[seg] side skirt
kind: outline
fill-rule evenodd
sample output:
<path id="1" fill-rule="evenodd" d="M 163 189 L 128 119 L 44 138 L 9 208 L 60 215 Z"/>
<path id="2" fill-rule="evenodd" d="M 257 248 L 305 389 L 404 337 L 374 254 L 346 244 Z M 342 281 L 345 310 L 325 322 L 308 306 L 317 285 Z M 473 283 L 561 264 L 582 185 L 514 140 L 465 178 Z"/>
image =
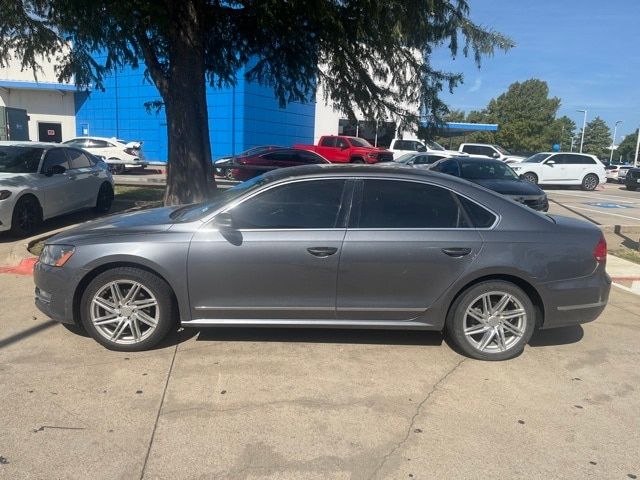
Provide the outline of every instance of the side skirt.
<path id="1" fill-rule="evenodd" d="M 359 329 L 396 329 L 419 330 L 439 330 L 441 329 L 429 323 L 419 322 L 414 320 L 406 321 L 391 320 L 387 321 L 383 320 L 341 320 L 329 319 L 325 320 L 319 319 L 288 319 L 284 320 L 280 319 L 266 319 L 262 320 L 252 319 L 195 319 L 197 320 L 181 321 L 181 327 L 266 327 L 271 328 L 275 327 L 314 328 L 336 328 Z"/>

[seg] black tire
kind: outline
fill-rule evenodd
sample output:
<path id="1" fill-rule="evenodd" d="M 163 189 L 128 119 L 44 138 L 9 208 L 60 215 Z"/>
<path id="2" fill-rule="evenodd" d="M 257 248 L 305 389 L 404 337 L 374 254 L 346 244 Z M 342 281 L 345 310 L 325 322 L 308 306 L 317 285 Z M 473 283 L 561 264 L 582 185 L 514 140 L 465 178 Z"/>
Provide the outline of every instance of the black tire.
<path id="1" fill-rule="evenodd" d="M 98 213 L 106 213 L 110 211 L 114 197 L 114 192 L 112 187 L 109 183 L 105 182 L 101 186 L 97 196 L 96 205 L 93 209 Z"/>
<path id="2" fill-rule="evenodd" d="M 14 207 L 12 216 L 11 233 L 16 236 L 21 237 L 26 237 L 31 236 L 37 232 L 41 225 L 43 220 L 43 216 L 41 207 L 37 199 L 30 195 L 25 195 L 19 199 Z"/>
<path id="3" fill-rule="evenodd" d="M 235 180 L 235 178 L 233 174 L 233 169 L 229 168 L 225 169 L 224 170 L 224 177 L 229 180 Z"/>
<path id="4" fill-rule="evenodd" d="M 116 163 L 112 164 L 109 164 L 109 168 L 112 174 L 117 175 L 123 174 L 125 171 L 125 165 Z M 119 159 L 112 158 L 111 161 L 119 161 Z"/>
<path id="5" fill-rule="evenodd" d="M 599 180 L 597 176 L 593 174 L 587 174 L 583 179 L 582 183 L 581 188 L 586 191 L 592 191 L 596 189 L 599 183 Z"/>
<path id="6" fill-rule="evenodd" d="M 365 162 L 362 158 L 358 157 L 355 157 L 351 159 L 351 163 L 356 164 L 364 164 Z"/>
<path id="7" fill-rule="evenodd" d="M 474 359 L 493 361 L 505 360 L 513 358 L 521 354 L 525 346 L 529 341 L 534 331 L 536 322 L 534 307 L 528 295 L 516 285 L 506 281 L 496 280 L 483 282 L 473 286 L 459 295 L 451 307 L 446 322 L 446 332 L 451 342 L 464 354 Z M 490 330 L 486 332 L 481 331 L 476 334 L 466 335 L 465 330 L 467 310 L 481 302 L 480 297 L 490 292 L 494 294 L 492 298 L 497 299 L 501 298 L 497 292 L 510 296 L 512 300 L 506 305 L 524 309 L 525 316 L 523 320 L 524 324 L 519 329 L 522 333 L 520 337 L 503 328 L 506 350 L 499 350 L 496 330 L 502 327 L 487 323 L 485 327 Z M 485 350 L 479 348 L 485 335 L 491 334 L 495 332 Z M 481 327 L 486 324 L 479 322 L 469 327 Z M 500 322 L 495 318 L 489 318 L 488 322 Z M 473 317 L 469 316 L 470 321 L 475 321 Z M 493 307 L 499 302 L 496 301 Z"/>
<path id="8" fill-rule="evenodd" d="M 536 184 L 538 183 L 538 177 L 535 173 L 531 172 L 528 172 L 522 175 L 522 179 L 526 181 L 531 183 Z"/>
<path id="9" fill-rule="evenodd" d="M 626 185 L 626 189 L 632 191 L 636 191 L 637 187 L 636 186 Z"/>
<path id="10" fill-rule="evenodd" d="M 143 351 L 154 347 L 165 338 L 171 329 L 177 327 L 177 311 L 172 290 L 166 282 L 156 275 L 148 271 L 132 267 L 118 267 L 104 272 L 95 277 L 89 284 L 83 293 L 81 301 L 81 321 L 88 334 L 101 344 L 110 350 L 131 352 L 136 351 Z M 95 295 L 111 283 L 111 282 L 136 282 L 140 284 L 155 297 L 156 306 L 150 308 L 154 309 L 146 312 L 156 317 L 157 322 L 155 328 L 139 341 L 130 343 L 115 342 L 107 338 L 94 324 L 91 318 L 92 301 Z M 122 335 L 132 337 L 132 330 L 127 326 L 122 329 L 129 332 Z M 142 327 L 149 328 L 140 322 L 137 323 Z M 113 326 L 114 331 L 120 324 Z"/>

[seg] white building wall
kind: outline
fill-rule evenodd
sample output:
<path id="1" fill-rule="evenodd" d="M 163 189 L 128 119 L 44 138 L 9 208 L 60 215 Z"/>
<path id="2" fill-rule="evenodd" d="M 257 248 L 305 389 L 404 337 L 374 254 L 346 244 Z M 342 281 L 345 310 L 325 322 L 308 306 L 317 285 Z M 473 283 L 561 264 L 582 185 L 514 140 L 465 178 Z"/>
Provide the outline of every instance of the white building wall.
<path id="1" fill-rule="evenodd" d="M 29 117 L 29 136 L 32 141 L 38 141 L 38 122 L 55 123 L 60 123 L 62 127 L 62 137 L 63 141 L 75 136 L 76 130 L 74 91 L 56 90 L 55 85 L 73 85 L 72 81 L 60 83 L 55 72 L 55 58 L 50 61 L 42 58 L 38 61 L 42 69 L 35 73 L 30 69 L 22 70 L 19 59 L 14 57 L 12 62 L 6 67 L 0 69 L 0 106 L 14 107 L 27 110 Z M 6 86 L 1 86 L 4 80 Z M 13 82 L 7 86 L 6 82 Z"/>

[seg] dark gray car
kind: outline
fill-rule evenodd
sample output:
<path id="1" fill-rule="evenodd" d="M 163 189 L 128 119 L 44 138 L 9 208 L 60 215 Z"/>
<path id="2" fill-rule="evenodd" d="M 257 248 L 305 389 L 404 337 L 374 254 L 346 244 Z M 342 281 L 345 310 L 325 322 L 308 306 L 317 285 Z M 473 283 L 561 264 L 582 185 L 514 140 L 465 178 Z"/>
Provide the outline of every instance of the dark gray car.
<path id="1" fill-rule="evenodd" d="M 480 359 L 508 359 L 520 353 L 536 328 L 549 328 L 592 321 L 605 309 L 611 282 L 605 270 L 606 246 L 601 231 L 587 222 L 540 214 L 466 181 L 446 175 L 403 167 L 342 165 L 312 166 L 277 170 L 231 188 L 208 204 L 158 209 L 115 216 L 87 224 L 49 239 L 35 268 L 36 305 L 49 316 L 64 323 L 81 324 L 98 342 L 111 349 L 133 351 L 151 348 L 179 324 L 185 327 L 234 326 L 260 327 L 275 326 L 444 330 L 465 354 Z"/>

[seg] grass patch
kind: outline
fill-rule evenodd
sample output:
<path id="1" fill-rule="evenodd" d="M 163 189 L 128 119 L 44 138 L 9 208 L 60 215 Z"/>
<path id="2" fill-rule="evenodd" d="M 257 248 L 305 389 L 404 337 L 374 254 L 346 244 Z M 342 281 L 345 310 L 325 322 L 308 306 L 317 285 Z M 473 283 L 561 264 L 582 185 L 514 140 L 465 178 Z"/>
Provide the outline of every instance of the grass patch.
<path id="1" fill-rule="evenodd" d="M 635 250 L 624 248 L 619 249 L 611 250 L 608 252 L 613 255 L 635 263 L 640 264 L 640 252 Z"/>
<path id="2" fill-rule="evenodd" d="M 164 188 L 129 186 L 115 185 L 115 199 L 120 201 L 133 202 L 159 202 L 163 201 L 164 195 Z"/>

